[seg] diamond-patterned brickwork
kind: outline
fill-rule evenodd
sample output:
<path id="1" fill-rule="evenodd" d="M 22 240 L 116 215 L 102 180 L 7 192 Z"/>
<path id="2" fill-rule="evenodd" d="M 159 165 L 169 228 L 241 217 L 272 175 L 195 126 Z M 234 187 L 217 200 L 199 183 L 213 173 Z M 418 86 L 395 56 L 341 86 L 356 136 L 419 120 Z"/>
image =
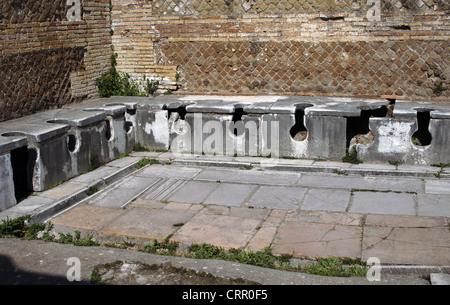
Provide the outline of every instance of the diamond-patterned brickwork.
<path id="1" fill-rule="evenodd" d="M 220 0 L 216 1 L 208 0 L 155 0 L 153 8 L 153 14 L 157 16 L 166 15 L 223 15 L 267 13 L 272 14 L 295 13 L 313 13 L 330 11 L 353 10 L 358 10 L 362 6 L 357 2 L 363 2 L 360 0 L 271 0 Z"/>
<path id="2" fill-rule="evenodd" d="M 69 6 L 66 5 L 67 0 L 42 0 L 36 1 L 14 0 L 2 0 L 0 3 L 0 24 L 14 24 L 34 22 L 55 22 L 65 20 Z"/>
<path id="3" fill-rule="evenodd" d="M 394 12 L 398 13 L 405 12 L 416 12 L 430 10 L 450 10 L 450 3 L 445 0 L 381 0 L 381 10 L 384 12 Z"/>
<path id="4" fill-rule="evenodd" d="M 155 0 L 153 3 L 153 15 L 158 16 L 209 15 L 225 15 L 248 14 L 292 14 L 315 13 L 335 13 L 340 12 L 361 14 L 365 14 L 369 6 L 367 1 L 359 0 Z M 419 11 L 434 10 L 449 10 L 449 5 L 448 1 L 442 0 L 381 0 L 380 5 L 382 12 L 411 13 Z"/>
<path id="5" fill-rule="evenodd" d="M 396 95 L 408 97 L 423 98 L 433 97 L 435 84 L 448 78 L 446 68 L 450 59 L 449 42 L 440 41 L 357 42 L 263 42 L 259 43 L 243 42 L 234 43 L 216 42 L 209 43 L 195 42 L 158 43 L 155 50 L 159 65 L 178 65 L 185 91 L 202 92 L 265 93 L 275 92 L 280 93 L 326 93 L 345 96 L 360 95 Z M 441 96 L 450 96 L 447 90 Z"/>
<path id="6" fill-rule="evenodd" d="M 8 119 L 16 118 L 34 113 L 38 111 L 47 110 L 82 99 L 83 97 L 77 98 L 73 97 L 71 91 L 71 73 L 82 69 L 82 64 L 84 56 L 84 48 L 72 48 L 52 51 L 45 51 L 14 55 L 0 56 L 0 121 Z"/>

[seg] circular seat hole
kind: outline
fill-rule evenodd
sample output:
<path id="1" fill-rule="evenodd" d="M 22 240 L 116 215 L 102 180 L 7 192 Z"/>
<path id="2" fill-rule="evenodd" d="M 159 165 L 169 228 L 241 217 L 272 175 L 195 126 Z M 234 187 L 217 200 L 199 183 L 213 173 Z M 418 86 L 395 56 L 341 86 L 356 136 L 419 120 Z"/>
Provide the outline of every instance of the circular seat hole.
<path id="1" fill-rule="evenodd" d="M 13 137 L 22 136 L 26 136 L 26 133 L 22 132 L 5 132 L 7 133 L 2 133 L 1 136 L 6 137 Z"/>
<path id="2" fill-rule="evenodd" d="M 131 132 L 133 127 L 133 123 L 129 121 L 125 121 L 124 124 L 124 129 L 127 134 Z"/>

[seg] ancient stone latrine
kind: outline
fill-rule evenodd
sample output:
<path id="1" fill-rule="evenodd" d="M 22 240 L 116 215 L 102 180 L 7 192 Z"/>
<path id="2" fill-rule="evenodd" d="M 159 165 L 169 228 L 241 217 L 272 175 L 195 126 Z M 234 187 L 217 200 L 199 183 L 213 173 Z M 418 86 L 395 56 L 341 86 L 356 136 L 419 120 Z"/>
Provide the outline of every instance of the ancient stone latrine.
<path id="1" fill-rule="evenodd" d="M 276 162 L 280 158 L 296 159 L 300 158 L 341 161 L 350 154 L 365 162 L 403 164 L 450 164 L 450 103 L 401 101 L 382 99 L 324 97 L 316 96 L 223 96 L 197 95 L 187 96 L 178 95 L 154 97 L 116 97 L 90 100 L 85 103 L 67 105 L 62 108 L 0 123 L 0 154 L 1 184 L 0 201 L 10 206 L 32 191 L 43 191 L 57 184 L 94 169 L 133 151 L 136 146 L 159 150 L 169 150 L 173 153 L 205 155 L 265 157 L 268 162 Z"/>
<path id="2" fill-rule="evenodd" d="M 137 143 L 153 149 L 169 149 L 191 153 L 228 153 L 211 140 L 213 126 L 224 128 L 223 143 L 232 143 L 233 155 L 340 160 L 350 151 L 356 151 L 358 159 L 370 162 L 425 164 L 449 163 L 450 132 L 449 83 L 449 3 L 442 0 L 222 0 L 67 0 L 48 1 L 3 0 L 0 5 L 0 184 L 0 210 L 13 205 L 30 191 L 41 191 L 130 152 Z M 117 69 L 139 79 L 143 77 L 160 80 L 160 86 L 177 92 L 181 98 L 114 98 L 80 106 L 79 102 L 98 97 L 96 79 L 109 71 L 113 53 L 117 53 Z M 196 93 L 215 95 L 281 95 L 251 101 L 219 98 L 211 101 L 181 96 Z M 192 129 L 200 113 L 204 121 L 199 127 L 202 137 L 199 147 Z M 186 141 L 174 142 L 183 133 Z M 275 121 L 278 129 L 267 129 Z M 205 151 L 205 142 L 213 151 Z"/>

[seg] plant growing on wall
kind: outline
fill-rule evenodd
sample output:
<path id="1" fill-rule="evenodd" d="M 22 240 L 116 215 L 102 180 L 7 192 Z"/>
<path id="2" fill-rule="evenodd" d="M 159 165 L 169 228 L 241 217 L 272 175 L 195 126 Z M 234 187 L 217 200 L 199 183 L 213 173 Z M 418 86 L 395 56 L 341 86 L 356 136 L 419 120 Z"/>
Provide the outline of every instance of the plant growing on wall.
<path id="1" fill-rule="evenodd" d="M 139 81 L 131 78 L 129 74 L 117 70 L 117 54 L 113 53 L 111 57 L 111 67 L 109 72 L 96 79 L 96 84 L 98 88 L 99 97 L 124 96 L 146 96 L 155 94 L 159 85 L 159 80 L 147 79 L 145 75 L 143 76 L 143 80 Z M 112 51 L 115 48 L 111 47 Z"/>
<path id="2" fill-rule="evenodd" d="M 443 82 L 440 82 L 438 85 L 436 82 L 435 87 L 434 89 L 433 87 L 433 92 L 436 94 L 440 94 L 445 91 L 449 89 L 448 88 L 447 86 L 444 86 Z"/>
<path id="3" fill-rule="evenodd" d="M 149 95 L 153 95 L 157 90 L 159 85 L 159 80 L 154 80 L 146 79 L 146 78 L 145 74 L 143 77 L 145 82 L 146 82 L 145 90 Z"/>
<path id="4" fill-rule="evenodd" d="M 140 91 L 139 83 L 131 78 L 129 74 L 121 72 L 116 69 L 117 63 L 117 54 L 113 53 L 111 56 L 111 67 L 109 72 L 96 79 L 96 84 L 98 88 L 98 92 L 100 97 L 120 96 L 142 96 L 146 94 Z"/>

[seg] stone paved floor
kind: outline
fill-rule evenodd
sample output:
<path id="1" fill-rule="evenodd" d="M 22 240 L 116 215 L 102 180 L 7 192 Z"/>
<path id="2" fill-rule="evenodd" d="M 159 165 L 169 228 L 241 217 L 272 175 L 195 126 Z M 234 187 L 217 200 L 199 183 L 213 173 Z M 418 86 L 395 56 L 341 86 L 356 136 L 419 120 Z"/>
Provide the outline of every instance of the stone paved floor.
<path id="1" fill-rule="evenodd" d="M 361 258 L 378 257 L 382 264 L 450 265 L 450 179 L 422 178 L 410 176 L 402 177 L 386 175 L 370 176 L 348 175 L 337 172 L 319 173 L 275 170 L 262 167 L 219 167 L 200 165 L 178 165 L 173 161 L 171 165 L 151 165 L 127 175 L 87 199 L 51 219 L 53 225 L 88 230 L 100 235 L 148 240 L 168 238 L 179 243 L 207 243 L 226 248 L 243 248 L 257 250 L 270 246 L 276 254 L 292 254 L 296 257 L 340 257 Z M 144 156 L 157 157 L 164 161 L 165 154 L 145 153 L 135 153 L 95 171 L 74 179 L 18 205 L 18 209 L 56 198 L 66 192 L 75 192 L 95 179 L 109 174 L 114 170 L 131 164 Z M 372 170 L 379 165 L 366 165 L 367 170 Z M 337 164 L 344 168 L 352 169 L 348 164 Z M 293 164 L 293 160 L 284 160 L 285 165 Z M 307 164 L 308 160 L 299 160 L 299 164 Z M 330 162 L 329 166 L 337 165 Z"/>

